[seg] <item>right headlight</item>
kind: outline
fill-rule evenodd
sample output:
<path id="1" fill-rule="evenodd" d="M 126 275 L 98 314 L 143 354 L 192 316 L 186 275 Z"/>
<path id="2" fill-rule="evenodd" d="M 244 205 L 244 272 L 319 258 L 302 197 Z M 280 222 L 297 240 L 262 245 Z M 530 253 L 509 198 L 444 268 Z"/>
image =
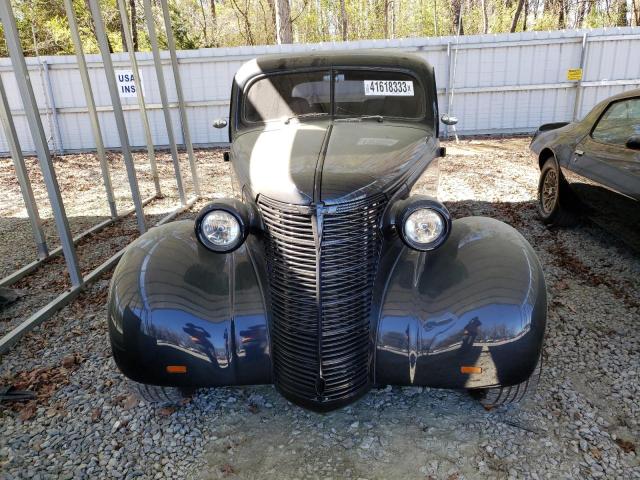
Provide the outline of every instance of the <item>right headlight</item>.
<path id="1" fill-rule="evenodd" d="M 435 200 L 425 196 L 416 196 L 403 201 L 399 207 L 396 219 L 396 227 L 403 242 L 411 248 L 421 251 L 428 251 L 436 248 L 446 241 L 451 230 L 451 217 L 445 206 Z"/>
<path id="2" fill-rule="evenodd" d="M 196 219 L 195 228 L 196 234 L 200 242 L 210 250 L 219 253 L 228 253 L 238 248 L 246 239 L 248 227 L 248 219 L 246 210 L 241 203 L 234 200 L 218 200 L 207 205 L 201 210 Z"/>

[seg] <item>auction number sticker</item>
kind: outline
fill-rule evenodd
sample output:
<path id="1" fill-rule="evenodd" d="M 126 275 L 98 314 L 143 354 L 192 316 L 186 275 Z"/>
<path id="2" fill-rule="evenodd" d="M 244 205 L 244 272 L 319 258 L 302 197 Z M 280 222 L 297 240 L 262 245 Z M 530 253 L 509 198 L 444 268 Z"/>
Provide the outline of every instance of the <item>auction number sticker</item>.
<path id="1" fill-rule="evenodd" d="M 414 92 L 413 81 L 387 80 L 364 80 L 364 90 L 366 96 L 414 96 Z"/>

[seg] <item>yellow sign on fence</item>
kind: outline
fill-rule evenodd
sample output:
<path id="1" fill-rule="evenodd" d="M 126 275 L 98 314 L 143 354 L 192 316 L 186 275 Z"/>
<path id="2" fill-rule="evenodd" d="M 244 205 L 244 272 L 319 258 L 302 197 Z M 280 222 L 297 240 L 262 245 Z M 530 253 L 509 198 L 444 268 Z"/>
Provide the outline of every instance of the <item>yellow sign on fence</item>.
<path id="1" fill-rule="evenodd" d="M 581 68 L 576 68 L 578 69 L 568 69 L 567 72 L 567 80 L 570 81 L 578 81 L 582 80 L 582 78 L 583 72 Z"/>

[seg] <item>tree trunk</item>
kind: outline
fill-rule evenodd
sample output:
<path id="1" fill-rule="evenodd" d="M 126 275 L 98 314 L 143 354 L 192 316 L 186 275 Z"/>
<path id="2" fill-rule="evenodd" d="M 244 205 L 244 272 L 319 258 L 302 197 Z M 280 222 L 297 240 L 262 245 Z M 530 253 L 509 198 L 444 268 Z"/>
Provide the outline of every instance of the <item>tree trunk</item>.
<path id="1" fill-rule="evenodd" d="M 523 31 L 526 31 L 527 29 L 527 21 L 529 13 L 529 0 L 525 0 L 524 6 L 523 25 Z"/>
<path id="2" fill-rule="evenodd" d="M 396 0 L 391 0 L 390 2 L 391 14 L 391 38 L 395 38 L 396 36 Z"/>
<path id="3" fill-rule="evenodd" d="M 518 2 L 511 26 L 510 31 L 512 34 L 516 31 L 519 18 L 523 8 L 524 0 L 518 0 Z"/>
<path id="4" fill-rule="evenodd" d="M 212 42 L 214 47 L 219 47 L 218 36 L 217 13 L 216 10 L 216 0 L 210 0 L 210 10 L 212 18 Z"/>
<path id="5" fill-rule="evenodd" d="M 389 0 L 383 0 L 383 5 L 384 9 L 383 16 L 383 26 L 384 38 L 387 39 L 389 38 L 389 5 Z"/>
<path id="6" fill-rule="evenodd" d="M 481 5 L 483 17 L 483 33 L 486 34 L 488 33 L 488 17 L 487 13 L 486 0 L 481 0 Z"/>
<path id="7" fill-rule="evenodd" d="M 576 15 L 575 28 L 581 28 L 582 25 L 584 21 L 585 16 L 585 12 L 588 4 L 588 0 L 585 0 L 580 3 L 577 10 Z"/>
<path id="8" fill-rule="evenodd" d="M 130 8 L 130 16 L 132 33 L 132 37 L 134 52 L 139 51 L 139 44 L 137 28 L 137 18 L 136 5 L 135 0 L 129 0 Z"/>
<path id="9" fill-rule="evenodd" d="M 453 11 L 453 23 L 455 31 L 454 30 L 454 35 L 464 35 L 464 30 L 462 20 L 463 0 L 451 0 L 451 7 Z"/>
<path id="10" fill-rule="evenodd" d="M 340 0 L 341 16 L 341 27 L 342 39 L 343 41 L 347 41 L 348 35 L 348 27 L 346 9 L 345 0 Z"/>
<path id="11" fill-rule="evenodd" d="M 614 6 L 615 12 L 615 16 L 614 20 L 615 22 L 615 26 L 627 26 L 627 4 L 626 0 L 618 0 Z"/>
<path id="12" fill-rule="evenodd" d="M 244 11 L 238 4 L 237 0 L 231 0 L 234 8 L 239 13 L 242 18 L 242 22 L 244 25 L 244 34 L 247 41 L 249 45 L 255 45 L 255 40 L 251 28 L 251 23 L 249 17 L 249 1 L 245 2 L 245 7 Z"/>
<path id="13" fill-rule="evenodd" d="M 434 35 L 437 36 L 438 36 L 438 27 L 437 4 L 437 0 L 434 0 Z"/>
<path id="14" fill-rule="evenodd" d="M 293 42 L 292 28 L 290 11 L 289 0 L 275 0 L 276 23 L 275 21 L 276 29 L 276 42 L 279 44 L 289 44 Z"/>

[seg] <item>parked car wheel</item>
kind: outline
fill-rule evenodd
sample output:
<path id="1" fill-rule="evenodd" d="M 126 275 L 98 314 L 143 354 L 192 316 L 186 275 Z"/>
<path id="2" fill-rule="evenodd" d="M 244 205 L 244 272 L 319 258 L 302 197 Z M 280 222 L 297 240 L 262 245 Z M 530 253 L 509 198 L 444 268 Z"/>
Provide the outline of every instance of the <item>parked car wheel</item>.
<path id="1" fill-rule="evenodd" d="M 194 392 L 194 390 L 174 387 L 166 387 L 139 383 L 135 382 L 134 385 L 135 392 L 141 399 L 150 404 L 162 404 L 166 405 L 178 403 L 184 399 L 190 397 Z"/>
<path id="2" fill-rule="evenodd" d="M 551 157 L 544 164 L 541 170 L 538 189 L 538 212 L 541 219 L 544 223 L 550 226 L 571 226 L 576 224 L 577 220 L 577 216 L 571 209 L 571 200 L 567 185 L 562 175 L 555 158 Z"/>
<path id="3" fill-rule="evenodd" d="M 536 391 L 539 380 L 542 370 L 542 358 L 541 356 L 532 374 L 526 381 L 512 386 L 470 390 L 470 394 L 475 398 L 488 410 L 490 410 L 506 404 L 524 403 L 532 398 Z"/>

